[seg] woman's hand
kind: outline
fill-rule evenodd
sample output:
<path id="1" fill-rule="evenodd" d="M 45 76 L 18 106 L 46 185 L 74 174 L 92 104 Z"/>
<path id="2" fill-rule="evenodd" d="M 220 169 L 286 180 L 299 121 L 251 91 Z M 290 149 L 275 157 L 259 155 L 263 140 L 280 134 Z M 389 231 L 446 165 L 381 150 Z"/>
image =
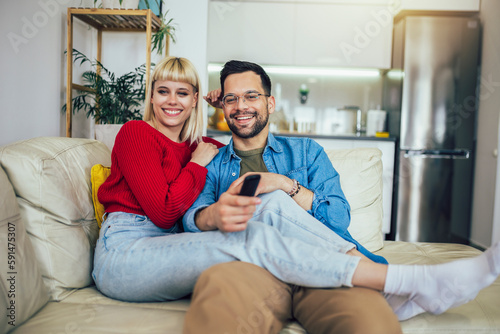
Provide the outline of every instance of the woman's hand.
<path id="1" fill-rule="evenodd" d="M 190 161 L 198 164 L 204 167 L 209 164 L 212 159 L 217 155 L 219 151 L 215 145 L 211 143 L 200 142 L 195 150 L 192 154 L 191 160 Z"/>
<path id="2" fill-rule="evenodd" d="M 220 88 L 209 92 L 207 95 L 207 96 L 202 97 L 204 98 L 206 102 L 215 108 L 222 108 L 223 106 L 222 101 L 221 90 Z"/>

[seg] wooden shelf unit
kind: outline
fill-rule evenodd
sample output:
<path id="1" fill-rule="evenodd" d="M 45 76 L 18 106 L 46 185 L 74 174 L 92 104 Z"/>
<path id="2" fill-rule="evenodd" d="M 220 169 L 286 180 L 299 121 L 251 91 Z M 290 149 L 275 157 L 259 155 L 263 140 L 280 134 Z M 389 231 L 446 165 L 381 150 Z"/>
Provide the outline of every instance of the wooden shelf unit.
<path id="1" fill-rule="evenodd" d="M 67 76 L 66 99 L 66 137 L 72 137 L 72 89 L 89 90 L 85 87 L 73 83 L 73 21 L 75 17 L 97 30 L 97 59 L 100 63 L 102 54 L 102 31 L 109 31 L 132 32 L 146 32 L 146 82 L 149 82 L 151 63 L 151 48 L 152 32 L 158 30 L 161 25 L 161 20 L 149 9 L 138 10 L 132 9 L 111 9 L 89 8 L 68 8 L 67 23 Z M 168 54 L 168 44 L 169 38 L 166 38 L 167 47 L 166 54 Z"/>

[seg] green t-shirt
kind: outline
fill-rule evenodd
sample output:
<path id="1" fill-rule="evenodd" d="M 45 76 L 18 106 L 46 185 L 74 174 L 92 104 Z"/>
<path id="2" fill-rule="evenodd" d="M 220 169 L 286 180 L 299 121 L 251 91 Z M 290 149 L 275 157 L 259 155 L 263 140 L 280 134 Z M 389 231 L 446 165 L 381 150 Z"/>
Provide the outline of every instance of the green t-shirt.
<path id="1" fill-rule="evenodd" d="M 264 152 L 265 147 L 261 148 L 247 151 L 241 151 L 234 148 L 235 153 L 242 159 L 240 166 L 241 167 L 240 172 L 240 176 L 241 176 L 248 172 L 268 172 L 267 168 L 264 163 L 262 156 L 263 150 Z"/>

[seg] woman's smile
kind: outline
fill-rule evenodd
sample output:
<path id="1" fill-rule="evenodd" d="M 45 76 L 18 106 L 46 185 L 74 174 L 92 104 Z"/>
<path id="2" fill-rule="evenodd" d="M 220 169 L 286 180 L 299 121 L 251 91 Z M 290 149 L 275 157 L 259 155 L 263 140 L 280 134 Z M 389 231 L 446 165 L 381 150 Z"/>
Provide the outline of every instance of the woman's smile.
<path id="1" fill-rule="evenodd" d="M 169 115 L 175 116 L 180 114 L 181 112 L 182 114 L 183 109 L 166 108 L 162 108 L 163 111 Z"/>

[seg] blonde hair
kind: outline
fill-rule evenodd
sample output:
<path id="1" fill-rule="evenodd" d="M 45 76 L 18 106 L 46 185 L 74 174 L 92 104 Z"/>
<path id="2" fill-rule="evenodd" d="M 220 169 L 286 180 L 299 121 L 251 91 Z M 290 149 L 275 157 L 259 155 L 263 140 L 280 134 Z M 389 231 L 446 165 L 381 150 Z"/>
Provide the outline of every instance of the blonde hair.
<path id="1" fill-rule="evenodd" d="M 188 83 L 192 85 L 194 89 L 194 93 L 198 93 L 197 103 L 190 116 L 185 122 L 180 134 L 180 138 L 182 142 L 187 140 L 192 143 L 201 141 L 203 129 L 202 94 L 200 84 L 199 76 L 193 64 L 188 59 L 179 57 L 166 57 L 156 65 L 149 82 L 147 88 L 145 103 L 144 121 L 152 121 L 153 125 L 157 128 L 157 121 L 153 110 L 153 106 L 151 100 L 155 82 L 167 80 L 171 81 Z"/>

